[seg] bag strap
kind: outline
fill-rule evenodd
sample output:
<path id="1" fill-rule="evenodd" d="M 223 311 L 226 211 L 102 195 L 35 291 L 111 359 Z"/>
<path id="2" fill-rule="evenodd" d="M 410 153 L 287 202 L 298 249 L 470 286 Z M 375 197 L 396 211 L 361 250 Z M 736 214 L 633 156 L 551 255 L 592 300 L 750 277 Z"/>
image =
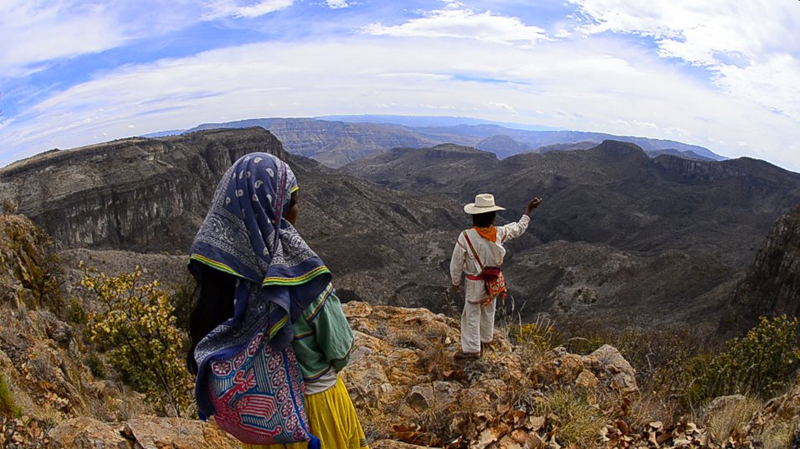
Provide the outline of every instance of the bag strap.
<path id="1" fill-rule="evenodd" d="M 470 249 L 472 253 L 480 267 L 482 272 L 483 272 L 484 269 L 480 259 L 468 235 L 468 231 L 464 231 L 464 235 Z"/>

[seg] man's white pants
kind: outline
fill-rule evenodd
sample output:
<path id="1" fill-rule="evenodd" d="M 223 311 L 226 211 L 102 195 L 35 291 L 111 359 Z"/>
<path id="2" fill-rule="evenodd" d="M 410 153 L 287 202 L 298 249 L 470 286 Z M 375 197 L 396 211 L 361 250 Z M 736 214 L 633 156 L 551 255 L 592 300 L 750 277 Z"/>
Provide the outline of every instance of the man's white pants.
<path id="1" fill-rule="evenodd" d="M 481 342 L 488 343 L 492 341 L 494 329 L 494 322 L 496 307 L 496 300 L 493 300 L 488 306 L 483 307 L 481 303 L 471 303 L 465 300 L 465 305 L 462 313 L 461 324 L 461 337 L 462 351 L 465 353 L 479 353 L 481 350 Z"/>

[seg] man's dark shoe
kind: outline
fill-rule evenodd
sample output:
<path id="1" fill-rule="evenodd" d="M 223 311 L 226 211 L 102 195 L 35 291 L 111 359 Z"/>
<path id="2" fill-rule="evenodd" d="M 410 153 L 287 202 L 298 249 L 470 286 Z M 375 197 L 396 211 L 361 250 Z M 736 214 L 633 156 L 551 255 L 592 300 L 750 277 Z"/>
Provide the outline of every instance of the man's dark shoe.
<path id="1" fill-rule="evenodd" d="M 455 353 L 454 358 L 458 360 L 472 360 L 479 359 L 481 355 L 481 353 L 480 352 L 476 353 L 469 353 L 459 350 L 459 351 Z"/>

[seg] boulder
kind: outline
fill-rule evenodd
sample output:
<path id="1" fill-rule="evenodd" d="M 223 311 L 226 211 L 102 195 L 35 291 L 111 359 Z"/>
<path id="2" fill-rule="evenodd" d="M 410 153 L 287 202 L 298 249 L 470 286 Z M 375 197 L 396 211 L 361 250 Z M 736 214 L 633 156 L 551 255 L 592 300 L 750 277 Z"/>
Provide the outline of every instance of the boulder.
<path id="1" fill-rule="evenodd" d="M 169 448 L 174 449 L 222 449 L 226 448 L 237 449 L 241 447 L 240 443 L 217 427 L 213 420 L 206 422 L 177 418 L 146 417 L 133 419 L 125 423 L 123 434 L 136 441 L 136 448 L 149 449 Z"/>
<path id="2" fill-rule="evenodd" d="M 611 379 L 611 387 L 623 393 L 633 393 L 639 391 L 635 376 L 635 370 L 616 348 L 606 344 L 594 351 L 590 356 L 597 359 L 600 370 L 604 371 Z"/>
<path id="3" fill-rule="evenodd" d="M 109 425 L 88 417 L 82 417 L 64 421 L 49 432 L 50 444 L 50 449 L 134 449 L 133 442 L 125 438 Z"/>
<path id="4" fill-rule="evenodd" d="M 407 401 L 410 406 L 419 411 L 431 409 L 438 409 L 445 408 L 454 401 L 457 394 L 461 387 L 455 383 L 439 381 L 431 383 L 413 386 L 410 393 L 407 398 Z"/>

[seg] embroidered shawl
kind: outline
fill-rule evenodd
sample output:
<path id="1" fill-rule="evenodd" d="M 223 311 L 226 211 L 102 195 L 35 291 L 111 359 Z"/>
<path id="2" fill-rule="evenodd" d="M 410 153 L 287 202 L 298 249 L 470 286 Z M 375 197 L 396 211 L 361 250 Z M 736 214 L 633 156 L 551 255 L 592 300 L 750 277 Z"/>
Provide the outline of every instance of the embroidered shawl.
<path id="1" fill-rule="evenodd" d="M 298 188 L 296 179 L 288 165 L 273 155 L 265 153 L 252 153 L 239 159 L 224 175 L 217 188 L 208 213 L 191 247 L 189 269 L 198 282 L 202 274 L 199 264 L 204 264 L 237 277 L 234 299 L 234 316 L 213 330 L 197 344 L 194 356 L 198 366 L 195 392 L 200 413 L 206 417 L 216 413 L 208 397 L 207 376 L 210 360 L 229 357 L 238 352 L 259 332 L 266 328 L 270 346 L 277 350 L 286 348 L 293 340 L 292 322 L 315 300 L 330 282 L 331 274 L 320 258 L 310 248 L 292 225 L 283 218 L 289 208 L 290 196 Z"/>

